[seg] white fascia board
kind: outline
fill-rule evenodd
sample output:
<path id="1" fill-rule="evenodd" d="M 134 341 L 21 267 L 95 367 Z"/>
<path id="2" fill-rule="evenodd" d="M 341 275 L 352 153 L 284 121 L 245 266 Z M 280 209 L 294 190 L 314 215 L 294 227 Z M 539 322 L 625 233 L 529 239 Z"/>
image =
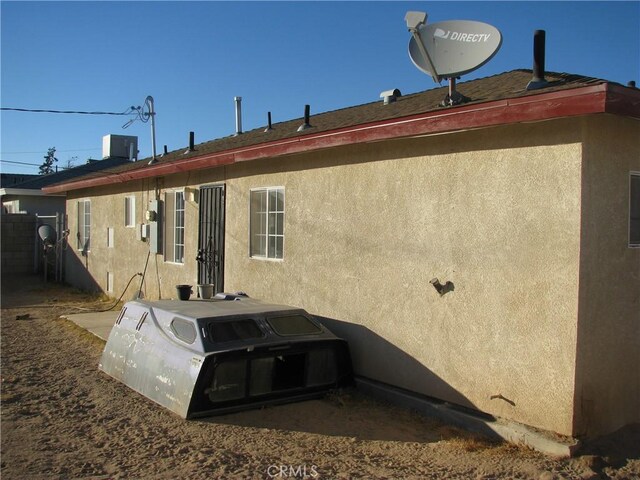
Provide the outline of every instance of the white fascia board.
<path id="1" fill-rule="evenodd" d="M 0 196 L 9 195 L 36 196 L 61 197 L 66 197 L 66 194 L 45 194 L 42 190 L 38 189 L 31 189 L 9 188 L 2 188 L 0 191 Z"/>

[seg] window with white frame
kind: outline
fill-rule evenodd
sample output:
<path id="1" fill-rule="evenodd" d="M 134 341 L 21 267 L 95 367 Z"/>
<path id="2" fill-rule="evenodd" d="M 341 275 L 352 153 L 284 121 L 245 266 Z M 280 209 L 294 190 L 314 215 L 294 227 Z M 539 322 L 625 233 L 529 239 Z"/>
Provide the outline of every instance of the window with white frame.
<path id="1" fill-rule="evenodd" d="M 125 201 L 124 210 L 125 216 L 124 214 L 125 227 L 135 227 L 135 196 L 128 196 L 124 199 Z"/>
<path id="2" fill-rule="evenodd" d="M 629 217 L 629 247 L 640 247 L 640 172 L 632 172 L 630 175 L 630 194 Z"/>
<path id="3" fill-rule="evenodd" d="M 280 187 L 254 189 L 250 191 L 250 257 L 274 259 L 283 259 L 284 237 L 284 207 L 285 197 L 284 188 Z"/>
<path id="4" fill-rule="evenodd" d="M 78 239 L 77 249 L 84 251 L 89 251 L 90 245 L 91 215 L 91 204 L 90 200 L 82 200 L 77 202 L 77 241 Z"/>
<path id="5" fill-rule="evenodd" d="M 185 202 L 184 191 L 165 192 L 165 261 L 175 263 L 184 263 L 185 215 Z"/>

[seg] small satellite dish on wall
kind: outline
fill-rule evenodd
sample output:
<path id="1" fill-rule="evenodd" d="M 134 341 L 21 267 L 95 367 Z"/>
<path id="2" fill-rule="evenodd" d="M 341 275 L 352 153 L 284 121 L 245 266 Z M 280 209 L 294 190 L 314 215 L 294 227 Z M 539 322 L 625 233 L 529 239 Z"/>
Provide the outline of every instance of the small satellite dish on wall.
<path id="1" fill-rule="evenodd" d="M 409 56 L 416 67 L 432 77 L 434 81 L 438 83 L 443 79 L 450 79 L 450 95 L 444 102 L 450 104 L 460 103 L 463 97 L 455 91 L 455 79 L 476 69 L 487 63 L 498 51 L 502 43 L 502 36 L 499 30 L 492 26 L 482 22 L 463 20 L 445 21 L 426 25 L 427 14 L 423 12 L 408 12 L 405 17 L 408 29 L 413 34 L 409 42 Z"/>

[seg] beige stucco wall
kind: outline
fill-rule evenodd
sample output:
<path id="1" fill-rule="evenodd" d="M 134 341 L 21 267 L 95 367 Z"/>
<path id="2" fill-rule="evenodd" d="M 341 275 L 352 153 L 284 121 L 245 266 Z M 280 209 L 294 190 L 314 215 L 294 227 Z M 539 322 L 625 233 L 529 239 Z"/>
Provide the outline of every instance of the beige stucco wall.
<path id="1" fill-rule="evenodd" d="M 345 322 L 337 327 L 350 341 L 358 374 L 561 433 L 571 433 L 578 287 L 581 146 L 571 132 L 572 122 L 564 122 L 504 128 L 338 149 L 274 161 L 266 174 L 264 164 L 240 165 L 228 171 L 226 277 L 227 289 L 242 289 L 258 297 L 303 306 L 315 314 Z M 285 261 L 264 261 L 248 258 L 248 192 L 252 187 L 283 186 L 286 194 Z M 455 283 L 455 290 L 441 298 L 428 282 L 434 277 Z M 490 396 L 502 394 L 516 405 Z"/>
<path id="2" fill-rule="evenodd" d="M 147 268 L 142 293 L 148 298 L 177 298 L 175 284 L 193 284 L 195 293 L 196 269 L 198 204 L 190 199 L 189 191 L 186 192 L 185 214 L 186 218 L 185 253 L 185 264 L 166 263 L 162 254 L 149 254 L 150 242 L 138 240 L 136 228 L 124 227 L 125 197 L 135 195 L 135 224 L 148 223 L 145 216 L 150 201 L 158 196 L 163 200 L 165 192 L 184 189 L 189 182 L 188 173 L 167 178 L 143 180 L 79 191 L 69 192 L 67 207 L 69 228 L 71 233 L 66 264 L 66 278 L 71 283 L 85 288 L 103 291 L 116 298 L 122 294 L 132 276 L 139 272 L 143 273 L 147 263 Z M 91 242 L 90 251 L 84 255 L 76 248 L 77 216 L 77 200 L 91 199 Z M 127 300 L 133 297 L 140 287 L 140 276 L 132 281 L 123 298 Z M 107 228 L 114 228 L 114 248 L 107 247 Z M 114 273 L 114 284 L 111 292 L 107 292 L 107 272 Z"/>
<path id="3" fill-rule="evenodd" d="M 136 223 L 141 223 L 149 200 L 170 190 L 222 183 L 226 186 L 225 291 L 243 290 L 257 298 L 300 306 L 327 319 L 328 325 L 349 340 L 357 374 L 562 434 L 584 433 L 587 420 L 596 414 L 618 423 L 630 417 L 608 412 L 615 404 L 627 412 L 637 405 L 637 368 L 634 400 L 622 399 L 624 387 L 633 383 L 633 372 L 617 377 L 615 393 L 605 400 L 594 400 L 606 387 L 611 370 L 637 355 L 633 341 L 592 380 L 589 374 L 618 337 L 609 329 L 609 341 L 601 344 L 603 310 L 615 284 L 591 298 L 601 283 L 589 272 L 602 271 L 612 280 L 618 276 L 617 265 L 627 269 L 624 279 L 629 285 L 617 314 L 630 336 L 635 332 L 629 310 L 637 306 L 637 297 L 630 293 L 639 276 L 628 272 L 638 260 L 637 252 L 616 245 L 618 260 L 607 266 L 609 233 L 592 236 L 584 211 L 596 211 L 596 224 L 622 202 L 616 190 L 627 167 L 636 160 L 626 154 L 610 183 L 599 178 L 611 173 L 602 154 L 629 139 L 629 122 L 621 142 L 609 118 L 594 120 L 577 118 L 330 149 L 306 155 L 297 155 L 71 193 L 68 208 L 70 230 L 76 232 L 75 201 L 92 195 L 92 246 L 85 258 L 72 249 L 66 277 L 74 283 L 105 290 L 107 270 L 116 273 L 112 296 L 119 296 L 132 274 L 143 271 L 150 245 L 136 239 L 135 230 L 123 228 L 125 195 L 136 194 Z M 266 261 L 249 258 L 249 193 L 252 188 L 271 186 L 285 187 L 285 252 L 283 261 Z M 185 265 L 165 263 L 162 255 L 150 255 L 143 291 L 148 298 L 176 298 L 175 284 L 196 283 L 198 205 L 187 191 Z M 429 282 L 433 278 L 453 282 L 455 290 L 440 297 Z M 108 226 L 115 227 L 115 249 L 105 247 Z M 136 277 L 124 298 L 131 298 L 140 284 Z M 592 406 L 574 414 L 574 402 Z M 613 196 L 612 202 L 597 203 L 600 196 Z M 620 243 L 620 226 L 611 234 Z"/>
<path id="4" fill-rule="evenodd" d="M 609 433 L 626 424 L 640 421 L 640 248 L 628 248 L 629 194 L 629 175 L 631 171 L 640 172 L 640 121 L 609 116 L 603 116 L 584 120 L 583 193 L 580 278 L 580 292 L 575 405 L 576 409 L 575 428 L 577 434 L 591 436 Z"/>

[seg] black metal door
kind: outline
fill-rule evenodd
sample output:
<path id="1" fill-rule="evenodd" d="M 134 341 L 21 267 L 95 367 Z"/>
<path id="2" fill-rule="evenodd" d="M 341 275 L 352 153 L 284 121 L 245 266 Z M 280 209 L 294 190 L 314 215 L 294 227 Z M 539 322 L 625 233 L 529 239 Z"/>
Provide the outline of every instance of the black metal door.
<path id="1" fill-rule="evenodd" d="M 199 200 L 199 227 L 198 254 L 196 258 L 198 262 L 198 284 L 214 284 L 214 293 L 224 291 L 224 255 L 225 225 L 225 198 L 224 185 L 201 186 Z"/>

